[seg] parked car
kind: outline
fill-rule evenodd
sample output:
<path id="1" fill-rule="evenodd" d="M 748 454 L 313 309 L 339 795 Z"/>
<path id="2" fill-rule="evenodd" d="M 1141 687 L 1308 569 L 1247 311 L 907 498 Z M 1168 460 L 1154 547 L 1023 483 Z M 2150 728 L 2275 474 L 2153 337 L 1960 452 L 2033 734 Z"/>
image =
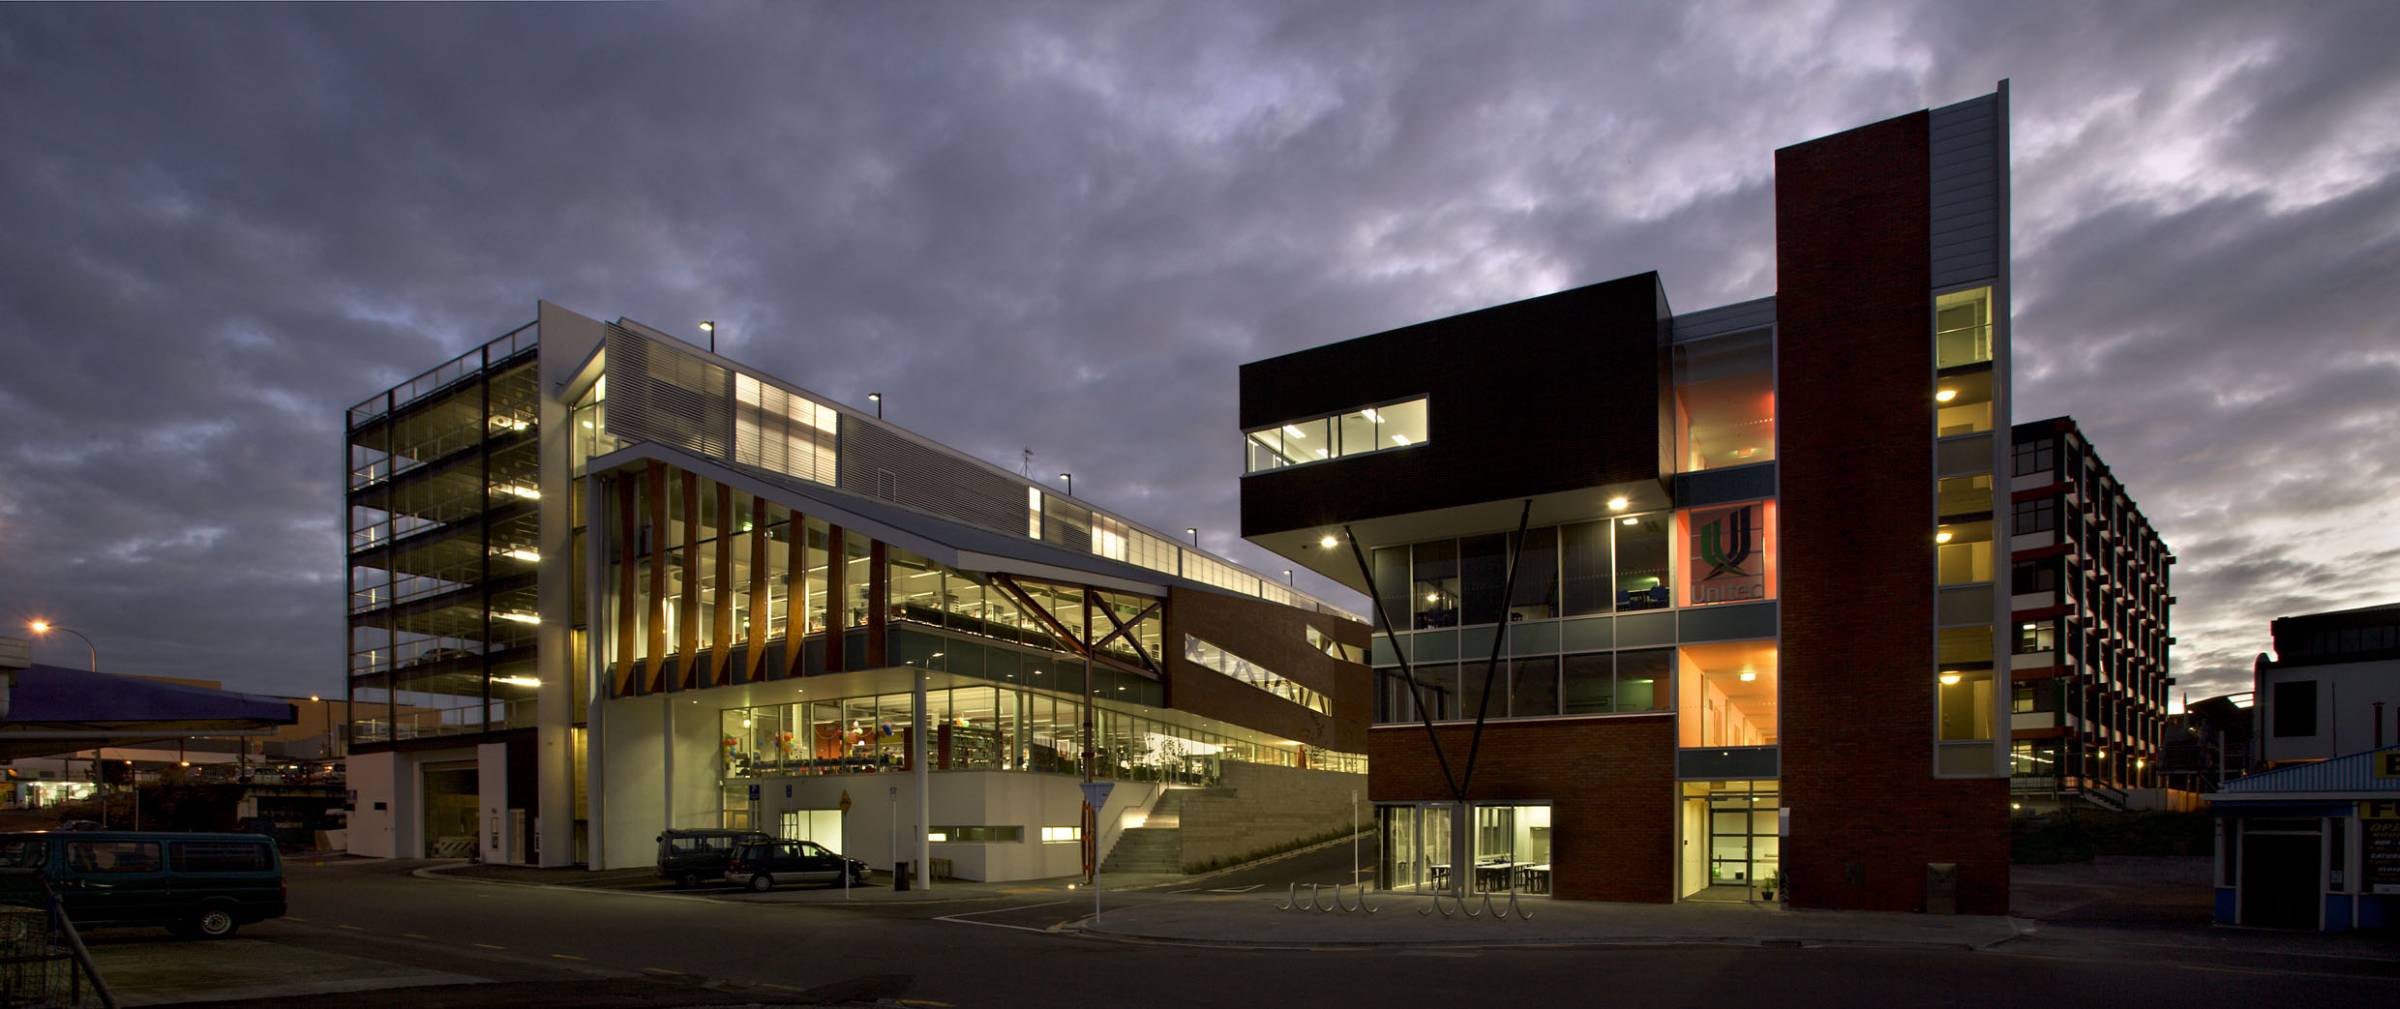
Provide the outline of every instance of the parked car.
<path id="1" fill-rule="evenodd" d="M 841 885 L 846 867 L 854 884 L 864 885 L 867 871 L 865 863 L 839 855 L 812 841 L 761 839 L 745 843 L 737 848 L 725 873 L 728 880 L 742 883 L 755 892 L 764 892 L 782 883 L 815 883 L 828 886 Z"/>
<path id="2" fill-rule="evenodd" d="M 658 835 L 657 867 L 659 876 L 683 887 L 690 887 L 704 880 L 714 881 L 723 877 L 736 847 L 746 842 L 771 840 L 770 836 L 762 832 L 736 829 L 672 829 Z"/>
<path id="3" fill-rule="evenodd" d="M 49 881 L 68 917 L 76 926 L 160 925 L 182 936 L 215 939 L 232 937 L 240 926 L 285 915 L 287 898 L 282 859 L 271 839 L 251 834 L 78 831 L 70 833 L 33 832 L 0 834 L 0 866 L 36 869 Z"/>

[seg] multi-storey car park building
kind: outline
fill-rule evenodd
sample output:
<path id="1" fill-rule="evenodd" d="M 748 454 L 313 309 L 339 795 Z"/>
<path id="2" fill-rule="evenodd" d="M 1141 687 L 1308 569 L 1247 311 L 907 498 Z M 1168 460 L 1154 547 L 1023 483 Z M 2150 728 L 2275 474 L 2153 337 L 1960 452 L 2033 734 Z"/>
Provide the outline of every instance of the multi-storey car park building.
<path id="1" fill-rule="evenodd" d="M 747 826 L 820 841 L 878 865 L 931 859 L 967 879 L 1069 875 L 1095 859 L 1171 785 L 1234 784 L 1247 811 L 1298 807 L 1181 842 L 1184 862 L 1229 857 L 1348 821 L 1333 801 L 1360 780 L 1371 694 L 1366 625 L 1336 609 L 1162 533 L 627 320 L 605 324 L 543 302 L 537 321 L 351 408 L 346 425 L 351 851 L 386 856 L 481 854 L 489 860 L 616 867 L 649 864 L 662 827 Z M 1076 785 L 1089 777 L 1119 782 L 1104 809 L 1088 814 Z"/>
<path id="2" fill-rule="evenodd" d="M 1996 475 L 2011 472 L 2007 100 L 2000 92 L 1785 148 L 1776 153 L 1776 296 L 1678 315 L 1655 273 L 1633 276 L 1250 363 L 1241 372 L 1244 536 L 1372 597 L 1377 702 L 1368 776 L 1384 839 L 1379 883 L 1394 890 L 1530 891 L 1619 901 L 1786 900 L 1797 906 L 2002 912 L 2007 908 L 2012 675 L 2007 633 L 2019 607 L 2005 581 L 2013 508 Z"/>
<path id="3" fill-rule="evenodd" d="M 2127 808 L 2134 790 L 2161 786 L 2169 689 L 2175 681 L 2168 674 L 2170 570 L 2176 559 L 2071 418 L 2061 417 L 2015 425 L 2010 465 L 2011 599 L 2011 780 L 2017 806 L 2034 811 L 2076 797 L 2113 808 Z"/>

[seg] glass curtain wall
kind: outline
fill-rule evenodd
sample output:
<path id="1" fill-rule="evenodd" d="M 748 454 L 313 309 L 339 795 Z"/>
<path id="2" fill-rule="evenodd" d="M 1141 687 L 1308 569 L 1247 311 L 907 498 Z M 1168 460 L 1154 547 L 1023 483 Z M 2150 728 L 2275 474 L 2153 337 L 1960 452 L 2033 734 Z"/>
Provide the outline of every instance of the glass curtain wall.
<path id="1" fill-rule="evenodd" d="M 538 553 L 539 480 L 535 446 L 537 333 L 529 326 L 457 358 L 348 411 L 349 675 L 349 739 L 362 745 L 531 724 L 534 718 L 534 627 L 539 621 L 534 582 Z"/>

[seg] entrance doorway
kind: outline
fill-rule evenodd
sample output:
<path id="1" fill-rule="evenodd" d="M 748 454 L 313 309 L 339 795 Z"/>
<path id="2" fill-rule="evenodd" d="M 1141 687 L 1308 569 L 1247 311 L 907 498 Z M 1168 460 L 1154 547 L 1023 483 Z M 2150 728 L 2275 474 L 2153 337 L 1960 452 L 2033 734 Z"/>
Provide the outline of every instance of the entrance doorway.
<path id="1" fill-rule="evenodd" d="M 466 858 L 475 851 L 477 838 L 476 820 L 480 794 L 479 776 L 476 763 L 470 760 L 429 763 L 423 766 L 423 839 L 425 858 Z"/>
<path id="2" fill-rule="evenodd" d="M 1685 782 L 1682 827 L 1681 889 L 1684 900 L 1740 903 L 1780 901 L 1780 798 L 1777 780 Z"/>
<path id="3" fill-rule="evenodd" d="M 2320 836 L 2314 819 L 2245 821 L 2240 847 L 2240 925 L 2311 930 L 2318 928 L 2323 892 Z"/>

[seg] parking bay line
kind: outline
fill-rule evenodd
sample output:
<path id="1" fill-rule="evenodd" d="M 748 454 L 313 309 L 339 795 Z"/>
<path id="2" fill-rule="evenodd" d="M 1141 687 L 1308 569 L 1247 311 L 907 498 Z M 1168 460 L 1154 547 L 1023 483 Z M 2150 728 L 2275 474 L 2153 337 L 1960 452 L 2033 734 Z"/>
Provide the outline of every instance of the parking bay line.
<path id="1" fill-rule="evenodd" d="M 1015 911 L 1066 904 L 1068 901 L 1061 900 L 1033 904 L 968 912 L 944 916 L 938 916 L 932 920 L 1033 932 L 1048 934 L 1046 929 L 1013 924 L 968 920 L 973 916 Z"/>

